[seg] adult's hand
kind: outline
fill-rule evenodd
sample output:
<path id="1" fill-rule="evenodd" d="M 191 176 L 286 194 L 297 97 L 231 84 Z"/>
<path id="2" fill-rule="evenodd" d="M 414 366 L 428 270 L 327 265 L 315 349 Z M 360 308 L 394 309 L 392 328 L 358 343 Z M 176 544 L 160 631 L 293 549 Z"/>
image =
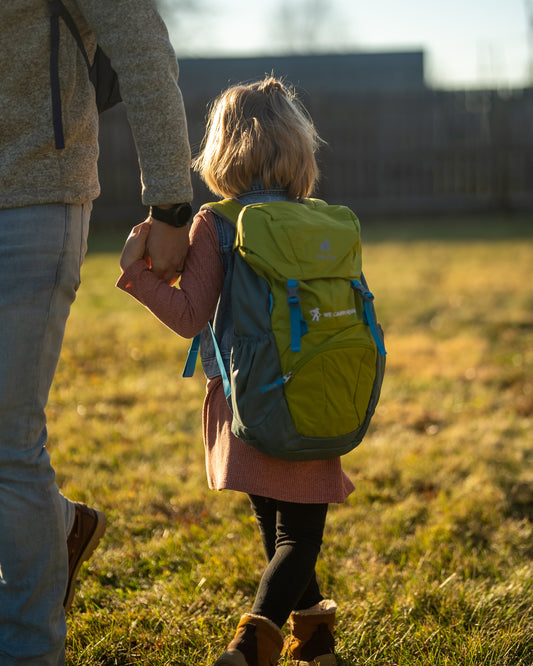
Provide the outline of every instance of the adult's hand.
<path id="1" fill-rule="evenodd" d="M 151 222 L 151 231 L 147 243 L 147 252 L 152 272 L 169 284 L 176 280 L 176 274 L 182 271 L 189 246 L 189 225 L 177 228 L 153 218 L 148 218 Z"/>
<path id="2" fill-rule="evenodd" d="M 126 241 L 120 257 L 120 268 L 124 271 L 132 264 L 136 261 L 143 259 L 146 251 L 146 244 L 149 237 L 151 225 L 148 220 L 144 222 L 133 227 Z"/>

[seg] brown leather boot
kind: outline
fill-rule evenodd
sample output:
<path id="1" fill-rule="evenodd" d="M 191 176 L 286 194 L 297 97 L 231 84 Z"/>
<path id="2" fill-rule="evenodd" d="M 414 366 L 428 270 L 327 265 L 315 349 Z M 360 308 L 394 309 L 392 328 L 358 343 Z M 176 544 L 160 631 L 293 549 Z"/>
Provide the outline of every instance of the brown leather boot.
<path id="1" fill-rule="evenodd" d="M 69 611 L 74 597 L 76 579 L 82 564 L 92 555 L 106 529 L 106 517 L 102 512 L 91 508 L 82 503 L 75 503 L 75 515 L 73 527 L 67 539 L 68 561 L 68 579 L 64 602 L 65 613 Z"/>
<path id="2" fill-rule="evenodd" d="M 295 666 L 336 666 L 337 662 L 334 653 L 335 642 L 333 634 L 337 604 L 331 600 L 322 600 L 319 604 L 303 611 L 294 611 L 289 618 L 289 625 L 292 632 L 285 642 L 283 654 L 293 659 L 289 663 Z"/>
<path id="3" fill-rule="evenodd" d="M 276 666 L 283 646 L 283 638 L 280 630 L 275 624 L 265 617 L 251 614 L 245 614 L 241 618 L 234 637 L 228 646 L 226 652 L 215 662 L 215 666 Z"/>

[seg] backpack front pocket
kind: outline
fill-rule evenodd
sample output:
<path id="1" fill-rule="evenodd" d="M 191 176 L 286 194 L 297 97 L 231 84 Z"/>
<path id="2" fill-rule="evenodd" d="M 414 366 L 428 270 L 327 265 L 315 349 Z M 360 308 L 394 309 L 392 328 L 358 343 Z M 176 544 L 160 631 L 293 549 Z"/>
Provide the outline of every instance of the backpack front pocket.
<path id="1" fill-rule="evenodd" d="M 376 372 L 376 348 L 369 336 L 367 327 L 363 325 L 353 327 L 326 341 L 305 356 L 295 365 L 291 379 L 284 387 L 288 407 L 298 432 L 307 437 L 337 437 L 354 431 L 364 422 Z"/>

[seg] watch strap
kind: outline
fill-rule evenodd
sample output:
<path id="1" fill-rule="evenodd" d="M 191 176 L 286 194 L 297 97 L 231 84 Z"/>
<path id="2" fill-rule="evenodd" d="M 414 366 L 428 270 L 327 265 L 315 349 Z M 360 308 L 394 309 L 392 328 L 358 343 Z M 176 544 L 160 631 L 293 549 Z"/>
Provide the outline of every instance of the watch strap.
<path id="1" fill-rule="evenodd" d="M 167 209 L 163 209 L 153 204 L 150 208 L 150 215 L 153 219 L 164 222 L 176 228 L 180 228 L 186 226 L 190 220 L 192 215 L 192 208 L 190 203 L 187 202 L 183 203 L 178 203 Z"/>

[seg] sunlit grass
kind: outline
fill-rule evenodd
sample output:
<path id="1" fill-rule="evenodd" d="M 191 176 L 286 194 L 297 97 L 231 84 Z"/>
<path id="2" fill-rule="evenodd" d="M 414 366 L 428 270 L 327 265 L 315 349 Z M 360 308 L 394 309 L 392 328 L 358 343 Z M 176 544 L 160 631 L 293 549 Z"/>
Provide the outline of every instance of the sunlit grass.
<path id="1" fill-rule="evenodd" d="M 390 233 L 390 224 L 369 228 L 364 248 L 365 271 L 387 334 L 388 364 L 382 399 L 367 439 L 343 461 L 357 489 L 344 505 L 332 506 L 318 570 L 325 592 L 339 601 L 338 649 L 339 665 L 423 666 L 530 666 L 533 662 L 533 280 L 533 224 L 463 223 L 454 236 L 445 220 L 436 220 L 432 232 L 402 221 L 402 233 Z M 90 254 L 85 263 L 79 297 L 73 309 L 49 407 L 50 446 L 61 489 L 71 497 L 104 509 L 110 523 L 102 544 L 82 572 L 69 622 L 68 661 L 69 665 L 212 664 L 232 634 L 241 612 L 249 610 L 263 564 L 259 539 L 244 496 L 207 490 L 200 423 L 205 378 L 180 379 L 188 342 L 178 338 L 113 285 L 118 275 L 118 254 Z"/>

